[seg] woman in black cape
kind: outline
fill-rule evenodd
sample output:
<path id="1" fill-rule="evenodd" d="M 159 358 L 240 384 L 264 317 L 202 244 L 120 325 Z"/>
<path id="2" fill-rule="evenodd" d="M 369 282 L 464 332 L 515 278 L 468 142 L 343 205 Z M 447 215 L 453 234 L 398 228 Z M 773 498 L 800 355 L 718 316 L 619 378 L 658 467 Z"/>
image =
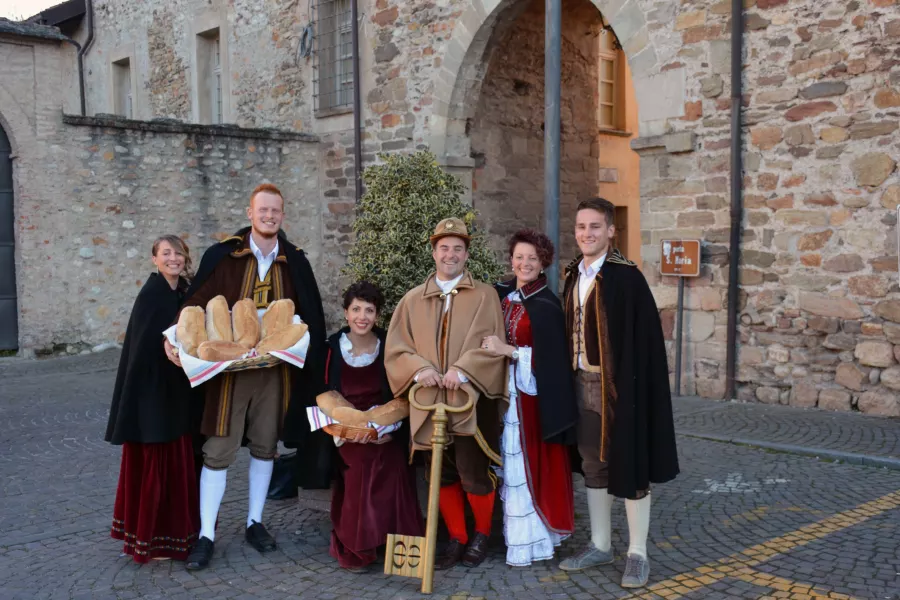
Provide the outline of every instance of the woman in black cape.
<path id="1" fill-rule="evenodd" d="M 157 239 L 152 246 L 152 260 L 159 272 L 150 275 L 137 297 L 131 314 L 121 355 L 105 440 L 113 444 L 123 446 L 122 458 L 111 532 L 113 538 L 124 541 L 124 551 L 140 564 L 155 559 L 185 560 L 199 529 L 199 503 L 192 435 L 198 418 L 199 403 L 195 402 L 186 374 L 165 358 L 161 334 L 175 319 L 189 282 L 191 262 L 188 246 L 177 236 L 167 235 Z"/>

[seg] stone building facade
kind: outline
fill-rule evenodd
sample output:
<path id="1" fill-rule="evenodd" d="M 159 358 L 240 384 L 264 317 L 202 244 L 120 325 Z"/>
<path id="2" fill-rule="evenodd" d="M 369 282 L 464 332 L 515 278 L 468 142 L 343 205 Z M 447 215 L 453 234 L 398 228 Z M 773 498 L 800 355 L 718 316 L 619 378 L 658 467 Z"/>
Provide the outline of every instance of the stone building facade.
<path id="1" fill-rule="evenodd" d="M 900 197 L 900 134 L 900 4 L 893 0 L 745 0 L 743 229 L 739 297 L 739 397 L 748 400 L 900 416 L 900 302 L 896 212 Z M 563 0 L 563 261 L 572 258 L 571 206 L 579 196 L 602 191 L 623 208 L 624 248 L 640 263 L 660 306 L 671 352 L 677 282 L 659 276 L 659 241 L 665 238 L 698 238 L 704 243 L 701 276 L 687 282 L 683 392 L 716 398 L 725 395 L 727 292 L 729 262 L 730 50 L 730 2 L 726 0 Z M 96 39 L 86 58 L 89 115 L 115 111 L 131 88 L 133 118 L 170 117 L 203 123 L 210 70 L 203 46 L 218 37 L 223 121 L 244 128 L 272 127 L 314 138 L 315 170 L 296 201 L 311 215 L 318 215 L 322 233 L 311 239 L 320 272 L 333 274 L 347 252 L 353 215 L 353 120 L 345 105 L 320 107 L 325 93 L 343 94 L 344 65 L 323 64 L 324 53 L 304 53 L 306 25 L 345 41 L 346 25 L 334 26 L 347 0 L 245 2 L 170 0 L 149 4 L 95 0 Z M 543 90 L 541 3 L 533 0 L 442 0 L 438 2 L 359 0 L 363 159 L 371 164 L 378 153 L 431 149 L 446 168 L 464 179 L 489 231 L 501 238 L 517 225 L 541 225 Z M 621 45 L 624 117 L 614 129 L 600 127 L 600 40 L 607 23 Z M 57 250 L 71 264 L 91 236 L 80 235 L 82 241 Z M 40 235 L 17 225 L 17 234 L 26 246 Z M 187 183 L 171 179 L 166 190 L 176 197 Z M 127 63 L 133 83 L 123 87 L 121 73 Z M 83 322 L 71 331 L 77 336 L 88 330 Z M 340 283 L 328 291 L 333 304 Z"/>

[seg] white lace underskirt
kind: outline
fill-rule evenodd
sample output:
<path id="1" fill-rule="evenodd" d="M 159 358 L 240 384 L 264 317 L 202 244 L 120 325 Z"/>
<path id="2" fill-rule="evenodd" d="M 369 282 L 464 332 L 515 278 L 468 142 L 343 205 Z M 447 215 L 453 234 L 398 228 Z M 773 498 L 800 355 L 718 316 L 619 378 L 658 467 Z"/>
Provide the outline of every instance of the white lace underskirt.
<path id="1" fill-rule="evenodd" d="M 507 564 L 511 566 L 527 566 L 536 561 L 553 559 L 554 549 L 569 535 L 560 535 L 548 530 L 536 511 L 526 478 L 524 458 L 521 447 L 518 411 L 518 394 L 513 392 L 510 396 L 509 408 L 504 418 L 504 428 L 501 439 L 501 446 L 503 457 L 503 483 L 500 492 L 503 501 L 504 521 L 504 532 L 507 548 Z"/>

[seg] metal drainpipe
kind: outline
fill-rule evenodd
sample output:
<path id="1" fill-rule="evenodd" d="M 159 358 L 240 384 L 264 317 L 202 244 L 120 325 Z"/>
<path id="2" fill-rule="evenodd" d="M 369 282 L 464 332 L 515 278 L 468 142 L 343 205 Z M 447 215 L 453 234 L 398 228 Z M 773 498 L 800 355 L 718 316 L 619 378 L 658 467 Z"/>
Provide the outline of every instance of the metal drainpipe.
<path id="1" fill-rule="evenodd" d="M 357 0 L 351 0 L 352 42 L 352 57 L 354 78 L 353 103 L 354 133 L 355 189 L 355 200 L 358 205 L 362 196 L 362 173 L 363 167 L 362 162 L 361 139 L 361 82 L 359 64 L 359 25 Z"/>
<path id="2" fill-rule="evenodd" d="M 737 335 L 737 322 L 739 283 L 739 272 L 742 214 L 742 130 L 741 126 L 742 106 L 742 55 L 743 21 L 743 0 L 732 0 L 731 91 L 731 219 L 730 242 L 730 261 L 728 291 L 728 306 L 726 364 L 726 399 L 736 399 Z"/>
<path id="3" fill-rule="evenodd" d="M 545 185 L 544 213 L 546 233 L 553 243 L 559 257 L 560 157 L 560 142 L 561 38 L 561 0 L 545 0 L 545 59 L 544 64 L 545 74 L 544 163 Z M 553 293 L 558 293 L 559 273 L 559 263 L 556 259 L 547 270 L 547 281 Z"/>
<path id="4" fill-rule="evenodd" d="M 94 37 L 93 8 L 93 4 L 92 0 L 86 0 L 85 5 L 87 22 L 88 34 L 83 47 L 79 47 L 77 59 L 79 75 L 80 99 L 81 116 L 86 116 L 86 103 L 84 73 L 84 58 L 93 43 Z"/>

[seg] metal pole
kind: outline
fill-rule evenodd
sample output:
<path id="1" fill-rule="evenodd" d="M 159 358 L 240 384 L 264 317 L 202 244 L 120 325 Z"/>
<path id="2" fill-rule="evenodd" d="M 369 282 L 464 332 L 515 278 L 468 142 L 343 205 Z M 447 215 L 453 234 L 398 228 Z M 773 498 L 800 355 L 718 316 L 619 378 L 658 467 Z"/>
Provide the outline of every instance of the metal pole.
<path id="1" fill-rule="evenodd" d="M 731 171 L 730 175 L 731 199 L 730 261 L 728 289 L 727 345 L 726 352 L 726 399 L 736 399 L 737 326 L 738 296 L 739 290 L 739 266 L 742 216 L 742 143 L 741 113 L 742 109 L 742 48 L 743 26 L 743 0 L 732 0 L 731 89 Z"/>
<path id="2" fill-rule="evenodd" d="M 561 0 L 545 0 L 545 83 L 544 156 L 545 191 L 544 220 L 546 233 L 557 249 L 557 256 L 559 256 L 560 162 L 560 100 L 561 78 Z M 559 281 L 559 267 L 557 259 L 548 269 L 547 280 L 551 290 L 557 294 Z"/>
<path id="3" fill-rule="evenodd" d="M 683 308 L 684 286 L 684 277 L 678 277 L 677 309 L 676 320 L 676 343 L 675 366 L 675 396 L 681 396 L 682 352 Z"/>
<path id="4" fill-rule="evenodd" d="M 354 84 L 353 91 L 354 142 L 355 186 L 355 200 L 358 205 L 362 196 L 362 174 L 363 168 L 362 161 L 361 138 L 362 117 L 361 112 L 361 81 L 359 63 L 359 35 L 358 0 L 351 0 L 350 4 L 352 27 L 352 55 Z"/>

